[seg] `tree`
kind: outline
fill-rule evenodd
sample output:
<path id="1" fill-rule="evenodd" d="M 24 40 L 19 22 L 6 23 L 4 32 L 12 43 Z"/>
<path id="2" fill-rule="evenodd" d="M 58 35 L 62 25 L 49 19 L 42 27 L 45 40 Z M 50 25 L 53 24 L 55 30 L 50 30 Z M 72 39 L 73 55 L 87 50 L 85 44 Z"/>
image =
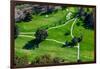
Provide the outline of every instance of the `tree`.
<path id="1" fill-rule="evenodd" d="M 81 42 L 83 40 L 83 36 L 82 35 L 78 37 L 77 38 L 78 42 Z"/>
<path id="2" fill-rule="evenodd" d="M 70 42 L 66 41 L 65 44 L 61 47 L 75 47 L 73 46 L 77 45 L 77 43 L 81 42 L 83 38 L 82 34 L 81 36 L 72 38 L 72 40 Z"/>
<path id="3" fill-rule="evenodd" d="M 34 35 L 35 35 L 35 39 L 31 39 L 33 40 L 27 42 L 23 48 L 24 49 L 33 49 L 38 48 L 40 43 L 47 38 L 48 34 L 46 30 L 44 29 L 38 29 Z"/>
<path id="4" fill-rule="evenodd" d="M 92 29 L 94 28 L 94 23 L 93 14 L 91 13 L 89 14 L 88 14 L 85 16 L 84 23 L 85 28 Z"/>
<path id="5" fill-rule="evenodd" d="M 30 12 L 26 10 L 24 12 L 25 16 L 23 20 L 24 21 L 29 22 L 27 21 L 31 21 L 32 17 L 31 12 Z"/>
<path id="6" fill-rule="evenodd" d="M 77 17 L 79 17 L 84 21 L 83 26 L 88 29 L 94 29 L 94 16 L 95 18 L 94 14 L 95 10 L 94 8 L 87 8 L 79 7 L 78 14 L 77 12 Z"/>
<path id="7" fill-rule="evenodd" d="M 72 38 L 71 43 L 72 41 L 72 46 L 73 46 L 77 45 L 78 41 L 77 37 L 73 37 L 75 38 Z"/>
<path id="8" fill-rule="evenodd" d="M 44 29 L 38 29 L 35 34 L 35 36 L 37 40 L 41 41 L 45 40 L 48 35 L 47 31 Z"/>

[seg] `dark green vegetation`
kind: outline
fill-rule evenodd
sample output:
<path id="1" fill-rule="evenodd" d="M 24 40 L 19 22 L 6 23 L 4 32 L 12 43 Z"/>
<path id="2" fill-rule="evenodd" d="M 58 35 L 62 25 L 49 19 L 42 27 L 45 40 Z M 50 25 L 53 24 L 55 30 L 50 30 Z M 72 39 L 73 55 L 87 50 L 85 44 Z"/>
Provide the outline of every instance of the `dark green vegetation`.
<path id="1" fill-rule="evenodd" d="M 46 8 L 42 7 L 42 8 L 39 6 L 35 6 L 34 11 L 29 11 L 32 13 L 25 15 L 27 14 L 24 14 L 26 19 L 23 21 L 23 18 L 18 21 L 16 19 L 16 23 L 15 23 L 19 31 L 19 34 L 17 34 L 17 38 L 15 40 L 15 62 L 16 66 L 28 65 L 31 64 L 31 65 L 38 64 L 44 64 L 61 63 L 66 63 L 77 62 L 77 48 L 75 47 L 66 47 L 70 45 L 66 44 L 69 42 L 73 43 L 73 46 L 77 46 L 78 41 L 80 44 L 80 58 L 82 61 L 83 62 L 90 61 L 94 61 L 94 31 L 95 30 L 91 29 L 93 24 L 93 22 L 91 23 L 91 19 L 89 16 L 90 20 L 86 20 L 87 16 L 87 15 L 85 17 L 85 14 L 88 14 L 91 15 L 92 11 L 93 11 L 92 8 L 84 8 L 80 9 L 80 7 L 66 7 L 62 8 L 62 6 L 53 7 L 49 6 L 49 9 L 47 6 Z M 71 35 L 71 30 L 73 22 L 74 24 L 72 32 L 75 37 L 73 39 Z M 22 5 L 18 5 L 17 8 L 20 8 L 18 7 Z M 44 8 L 46 10 L 40 10 Z M 61 47 L 64 45 L 65 45 L 65 47 Z M 90 9 L 88 12 L 87 9 Z M 25 21 L 25 20 L 29 19 L 27 20 L 29 21 Z M 80 11 L 83 10 L 85 11 Z M 88 25 L 89 22 L 90 24 Z M 67 19 L 68 17 L 68 21 Z M 34 8 L 34 5 L 33 6 Z"/>

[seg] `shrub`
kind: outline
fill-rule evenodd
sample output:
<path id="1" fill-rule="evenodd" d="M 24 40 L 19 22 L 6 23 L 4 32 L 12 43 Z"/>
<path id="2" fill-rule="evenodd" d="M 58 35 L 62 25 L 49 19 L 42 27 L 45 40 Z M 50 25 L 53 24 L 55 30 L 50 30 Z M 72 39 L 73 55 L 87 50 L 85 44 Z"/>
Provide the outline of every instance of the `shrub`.
<path id="1" fill-rule="evenodd" d="M 70 34 L 70 33 L 69 29 L 64 35 L 66 36 Z"/>
<path id="2" fill-rule="evenodd" d="M 92 18 L 94 18 L 92 13 L 88 14 L 85 16 L 84 24 L 84 27 L 90 29 L 94 29 L 94 19 Z"/>
<path id="3" fill-rule="evenodd" d="M 48 35 L 48 34 L 47 30 L 43 29 L 38 29 L 35 34 L 36 39 L 42 41 L 46 39 Z"/>
<path id="4" fill-rule="evenodd" d="M 83 38 L 82 34 L 81 36 L 72 38 L 72 40 L 70 42 L 66 41 L 65 44 L 61 47 L 75 47 L 73 46 L 77 45 L 77 43 L 81 42 Z"/>
<path id="5" fill-rule="evenodd" d="M 23 20 L 24 21 L 29 22 L 27 21 L 31 21 L 32 17 L 32 14 L 28 11 L 24 11 L 25 16 Z"/>
<path id="6" fill-rule="evenodd" d="M 14 59 L 14 65 L 17 67 L 29 65 L 28 59 L 26 55 L 21 56 L 17 56 L 17 54 Z"/>
<path id="7" fill-rule="evenodd" d="M 39 56 L 34 59 L 36 60 L 33 60 L 31 64 L 33 65 L 38 64 L 48 64 L 59 63 L 64 62 L 64 59 L 62 59 L 58 57 L 50 57 L 52 56 L 48 54 L 44 54 L 46 55 Z"/>

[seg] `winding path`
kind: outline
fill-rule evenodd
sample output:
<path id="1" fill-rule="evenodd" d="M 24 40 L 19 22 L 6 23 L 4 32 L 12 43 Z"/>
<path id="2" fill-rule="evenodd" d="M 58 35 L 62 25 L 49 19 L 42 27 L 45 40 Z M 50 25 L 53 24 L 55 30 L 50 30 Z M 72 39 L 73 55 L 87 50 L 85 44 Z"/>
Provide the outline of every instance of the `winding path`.
<path id="1" fill-rule="evenodd" d="M 79 62 L 80 58 L 80 43 L 78 43 L 77 46 L 73 46 L 77 48 L 77 59 Z M 70 34 L 73 39 L 74 37 L 73 32 L 73 28 L 75 23 L 77 19 L 76 17 L 71 27 L 71 34 Z"/>
<path id="2" fill-rule="evenodd" d="M 76 17 L 71 27 L 71 34 L 70 34 L 72 38 L 74 37 L 73 33 L 73 29 L 74 25 L 76 22 L 77 18 Z"/>
<path id="3" fill-rule="evenodd" d="M 64 24 L 63 25 L 50 28 L 51 29 L 57 28 L 67 25 L 65 24 L 69 24 L 67 23 L 71 21 L 74 19 L 74 21 L 71 27 L 71 37 L 73 38 L 74 37 L 72 31 L 73 33 L 73 27 L 77 19 L 78 18 L 74 18 L 68 21 Z M 45 40 L 52 41 L 53 41 L 57 43 L 64 44 L 66 43 L 59 41 L 58 41 L 54 39 L 47 39 Z M 27 35 L 23 35 L 28 33 L 23 33 L 18 36 L 24 37 L 35 38 L 35 37 Z"/>
<path id="4" fill-rule="evenodd" d="M 58 26 L 52 27 L 46 30 L 51 30 L 52 29 L 61 27 L 67 25 L 69 22 L 74 20 L 74 18 L 68 21 L 64 24 Z"/>
<path id="5" fill-rule="evenodd" d="M 49 30 L 61 27 L 67 25 L 69 22 L 74 20 L 73 24 L 72 22 L 71 30 L 71 34 L 70 34 L 72 38 L 74 37 L 73 32 L 73 28 L 75 23 L 77 19 L 78 18 L 75 18 L 71 19 L 65 23 L 61 25 L 53 27 L 52 27 L 46 30 Z M 34 34 L 36 32 L 31 32 L 23 33 L 22 31 L 19 35 L 19 36 L 24 37 L 35 38 L 35 37 L 27 35 L 24 34 Z M 52 41 L 53 41 L 57 43 L 64 44 L 66 43 L 59 41 L 58 41 L 54 39 L 47 39 L 45 40 Z M 67 17 L 70 17 L 71 16 L 70 11 L 67 15 Z"/>

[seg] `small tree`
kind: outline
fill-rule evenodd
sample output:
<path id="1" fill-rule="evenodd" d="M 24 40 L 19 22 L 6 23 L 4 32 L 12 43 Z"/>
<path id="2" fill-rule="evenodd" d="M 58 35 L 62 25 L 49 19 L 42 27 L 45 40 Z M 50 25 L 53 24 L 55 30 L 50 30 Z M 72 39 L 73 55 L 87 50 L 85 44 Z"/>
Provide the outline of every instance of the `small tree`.
<path id="1" fill-rule="evenodd" d="M 35 34 L 35 36 L 37 40 L 41 41 L 45 40 L 48 35 L 47 31 L 44 29 L 38 29 Z"/>
<path id="2" fill-rule="evenodd" d="M 78 42 L 81 42 L 83 38 L 82 34 L 81 36 L 80 36 L 77 38 Z"/>
<path id="3" fill-rule="evenodd" d="M 93 29 L 94 27 L 94 23 L 93 14 L 91 12 L 89 15 L 88 13 L 85 17 L 84 24 L 85 28 Z"/>
<path id="4" fill-rule="evenodd" d="M 81 42 L 83 38 L 82 34 L 81 36 L 72 38 L 72 40 L 70 42 L 66 41 L 65 44 L 61 47 L 75 47 L 73 46 L 77 45 L 77 43 Z"/>
<path id="5" fill-rule="evenodd" d="M 22 48 L 25 49 L 33 49 L 38 48 L 40 43 L 44 40 L 45 40 L 48 35 L 47 31 L 44 29 L 38 29 L 35 34 L 35 36 L 36 38 L 32 40 L 25 44 L 26 45 Z"/>
<path id="6" fill-rule="evenodd" d="M 78 41 L 77 37 L 75 37 L 71 40 L 72 44 L 73 45 L 77 45 Z"/>
<path id="7" fill-rule="evenodd" d="M 66 36 L 70 34 L 70 31 L 68 29 L 67 31 L 64 35 Z"/>
<path id="8" fill-rule="evenodd" d="M 29 22 L 27 21 L 31 21 L 32 17 L 31 12 L 25 10 L 23 13 L 25 14 L 25 16 L 23 20 L 24 21 Z"/>

